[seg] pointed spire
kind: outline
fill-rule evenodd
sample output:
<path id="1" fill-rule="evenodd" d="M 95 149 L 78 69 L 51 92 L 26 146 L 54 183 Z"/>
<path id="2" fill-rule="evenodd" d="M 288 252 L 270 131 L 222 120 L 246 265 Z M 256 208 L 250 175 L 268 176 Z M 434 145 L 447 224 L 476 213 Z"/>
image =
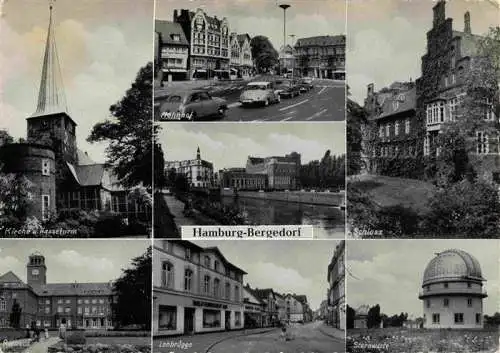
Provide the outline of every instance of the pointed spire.
<path id="1" fill-rule="evenodd" d="M 36 111 L 32 116 L 39 116 L 63 112 L 67 114 L 67 108 L 66 99 L 63 86 L 62 78 L 56 46 L 52 17 L 54 0 L 49 0 L 49 11 L 50 13 L 47 37 L 43 62 L 38 101 Z"/>
<path id="2" fill-rule="evenodd" d="M 201 159 L 201 155 L 199 146 L 198 145 L 197 152 L 197 160 L 200 160 Z"/>

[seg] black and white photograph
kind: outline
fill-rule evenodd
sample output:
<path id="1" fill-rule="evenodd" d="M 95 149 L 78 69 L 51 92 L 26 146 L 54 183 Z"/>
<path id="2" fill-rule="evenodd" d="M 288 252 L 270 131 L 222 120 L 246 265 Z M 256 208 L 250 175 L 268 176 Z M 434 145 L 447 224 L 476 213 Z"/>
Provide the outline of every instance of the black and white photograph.
<path id="1" fill-rule="evenodd" d="M 391 0 L 371 1 L 349 1 L 347 23 L 348 46 L 347 51 L 349 95 L 347 105 L 348 191 L 347 234 L 355 238 L 404 237 L 423 238 L 497 238 L 500 234 L 500 106 L 499 102 L 500 48 L 499 1 L 438 0 L 410 1 Z"/>
<path id="2" fill-rule="evenodd" d="M 246 352 L 250 353 L 275 352 L 298 353 L 302 352 L 333 353 L 345 352 L 344 241 L 330 240 L 296 240 L 240 241 L 228 240 L 196 241 L 155 239 L 153 251 L 153 352 L 182 352 L 189 353 L 202 352 L 221 353 Z M 279 253 L 286 256 L 275 256 Z"/>
<path id="3" fill-rule="evenodd" d="M 158 139 L 164 153 L 164 187 L 157 189 L 155 196 L 155 238 L 180 238 L 182 226 L 237 225 L 312 225 L 314 237 L 335 238 L 344 238 L 345 230 L 345 123 L 303 124 L 237 124 L 185 123 L 164 125 Z"/>
<path id="4" fill-rule="evenodd" d="M 0 234 L 4 237 L 147 237 L 151 231 L 152 138 L 153 22 L 153 0 L 123 0 L 74 2 L 70 0 L 16 0 L 2 2 L 1 35 L 1 60 L 2 95 L 0 103 Z"/>
<path id="5" fill-rule="evenodd" d="M 498 326 L 500 318 L 499 306 L 500 278 L 498 263 L 500 248 L 497 240 L 436 240 L 379 240 L 348 241 L 346 253 L 346 282 L 347 304 L 346 316 L 347 336 L 347 352 L 406 352 L 410 353 L 425 352 L 454 352 L 458 353 L 473 352 L 499 352 L 499 333 Z"/>
<path id="6" fill-rule="evenodd" d="M 234 122 L 275 121 L 345 121 L 346 88 L 345 84 L 346 4 L 344 0 L 177 0 L 157 0 L 155 10 L 155 59 L 154 106 L 155 120 L 168 122 L 179 121 L 229 121 Z"/>
<path id="7" fill-rule="evenodd" d="M 151 352 L 151 325 L 152 261 L 150 240 L 51 240 L 11 240 L 1 239 L 0 244 L 0 334 L 2 338 L 2 351 L 6 353 L 25 352 L 45 353 L 50 352 L 93 352 L 97 351 L 143 353 Z"/>

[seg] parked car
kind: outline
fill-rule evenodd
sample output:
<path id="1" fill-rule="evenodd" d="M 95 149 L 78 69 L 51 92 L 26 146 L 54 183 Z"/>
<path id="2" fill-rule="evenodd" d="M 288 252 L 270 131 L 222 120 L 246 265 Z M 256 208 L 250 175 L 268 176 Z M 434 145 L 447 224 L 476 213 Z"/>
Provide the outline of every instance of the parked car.
<path id="1" fill-rule="evenodd" d="M 160 120 L 170 121 L 181 120 L 200 120 L 214 117 L 223 118 L 227 109 L 228 109 L 226 100 L 218 97 L 212 97 L 207 90 L 193 90 L 191 91 L 179 92 L 171 93 L 161 105 L 160 108 Z"/>
<path id="2" fill-rule="evenodd" d="M 277 84 L 276 89 L 280 96 L 287 97 L 294 97 L 299 95 L 300 93 L 300 89 L 296 82 L 291 80 L 281 80 L 283 81 L 278 81 Z"/>
<path id="3" fill-rule="evenodd" d="M 254 104 L 258 103 L 267 106 L 272 103 L 280 103 L 280 98 L 279 94 L 275 92 L 274 83 L 265 81 L 261 81 L 259 82 L 253 82 L 249 83 L 241 94 L 239 100 L 242 105 L 247 105 Z"/>
<path id="4" fill-rule="evenodd" d="M 306 92 L 314 88 L 313 83 L 312 85 L 313 79 L 311 78 L 304 78 L 299 81 L 299 88 L 301 92 Z"/>

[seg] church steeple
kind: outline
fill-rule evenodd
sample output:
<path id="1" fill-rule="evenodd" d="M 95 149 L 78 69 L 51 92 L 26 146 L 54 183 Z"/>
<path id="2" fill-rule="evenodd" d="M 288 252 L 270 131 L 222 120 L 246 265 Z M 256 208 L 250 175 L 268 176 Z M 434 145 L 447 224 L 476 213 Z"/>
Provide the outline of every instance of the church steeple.
<path id="1" fill-rule="evenodd" d="M 197 160 L 200 160 L 201 158 L 200 148 L 198 146 L 197 151 Z"/>
<path id="2" fill-rule="evenodd" d="M 49 23 L 44 56 L 39 91 L 37 106 L 36 110 L 32 117 L 40 116 L 59 113 L 68 113 L 66 99 L 64 91 L 62 78 L 57 50 L 53 25 L 53 7 L 55 0 L 49 0 Z"/>

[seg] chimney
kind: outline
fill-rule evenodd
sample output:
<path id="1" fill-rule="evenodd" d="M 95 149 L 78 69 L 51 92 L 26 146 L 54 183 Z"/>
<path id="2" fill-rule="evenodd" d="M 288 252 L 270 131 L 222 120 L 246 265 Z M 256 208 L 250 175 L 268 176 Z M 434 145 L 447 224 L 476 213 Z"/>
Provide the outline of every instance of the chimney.
<path id="1" fill-rule="evenodd" d="M 471 34 L 470 16 L 470 12 L 468 10 L 464 15 L 464 32 L 467 34 Z"/>
<path id="2" fill-rule="evenodd" d="M 178 11 L 176 8 L 173 13 L 173 22 L 176 22 L 176 20 L 178 16 Z"/>
<path id="3" fill-rule="evenodd" d="M 433 7 L 433 27 L 436 27 L 445 22 L 445 4 L 446 4 L 445 0 L 439 0 L 437 4 Z"/>

